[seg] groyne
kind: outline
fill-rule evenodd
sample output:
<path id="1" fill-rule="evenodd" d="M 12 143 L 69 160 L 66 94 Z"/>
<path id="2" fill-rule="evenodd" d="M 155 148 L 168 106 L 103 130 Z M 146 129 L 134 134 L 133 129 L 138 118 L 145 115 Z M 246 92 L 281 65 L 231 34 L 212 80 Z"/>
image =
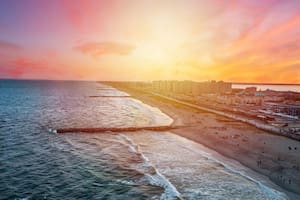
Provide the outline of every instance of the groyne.
<path id="1" fill-rule="evenodd" d="M 50 132 L 59 133 L 96 133 L 115 132 L 127 132 L 146 131 L 168 131 L 173 129 L 182 128 L 182 126 L 150 126 L 146 127 L 122 127 L 116 128 L 112 127 L 96 128 L 64 128 L 54 129 L 49 129 Z"/>

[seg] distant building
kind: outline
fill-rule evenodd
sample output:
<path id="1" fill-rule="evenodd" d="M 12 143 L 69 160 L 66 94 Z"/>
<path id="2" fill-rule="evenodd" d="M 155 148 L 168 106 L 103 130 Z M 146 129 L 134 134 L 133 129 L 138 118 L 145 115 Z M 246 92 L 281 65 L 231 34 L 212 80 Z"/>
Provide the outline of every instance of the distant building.
<path id="1" fill-rule="evenodd" d="M 159 81 L 153 81 L 152 84 L 152 90 L 157 91 L 161 90 L 160 89 Z"/>
<path id="2" fill-rule="evenodd" d="M 217 102 L 220 103 L 228 105 L 262 105 L 263 101 L 263 99 L 262 97 L 250 96 L 244 96 L 226 95 L 221 95 L 217 97 Z"/>
<path id="3" fill-rule="evenodd" d="M 232 89 L 232 84 L 221 81 L 217 82 L 216 81 L 206 82 L 197 82 L 189 81 L 185 80 L 187 81 L 153 81 L 152 83 L 152 87 L 154 91 L 171 93 L 180 94 L 192 96 L 198 96 L 205 93 L 230 93 Z"/>

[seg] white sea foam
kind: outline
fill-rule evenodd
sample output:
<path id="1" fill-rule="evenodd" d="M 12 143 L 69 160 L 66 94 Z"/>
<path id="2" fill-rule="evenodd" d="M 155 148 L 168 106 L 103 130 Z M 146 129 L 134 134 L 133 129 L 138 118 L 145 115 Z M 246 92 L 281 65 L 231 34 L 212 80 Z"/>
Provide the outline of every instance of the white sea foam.
<path id="1" fill-rule="evenodd" d="M 137 166 L 136 170 L 140 171 L 144 174 L 144 178 L 152 185 L 157 186 L 164 188 L 164 192 L 160 197 L 161 200 L 163 200 L 182 199 L 181 195 L 173 184 L 163 175 L 151 164 L 149 160 L 139 149 L 138 145 L 134 143 L 132 139 L 125 135 L 121 134 L 120 137 L 121 137 L 127 142 L 128 146 L 128 150 L 129 152 L 138 154 L 143 160 L 142 166 Z"/>
<path id="2" fill-rule="evenodd" d="M 50 129 L 52 128 L 48 129 L 49 134 L 50 133 L 57 134 L 57 130 L 55 129 Z"/>
<path id="3" fill-rule="evenodd" d="M 270 181 L 271 182 L 263 181 L 263 180 L 258 174 L 248 168 L 247 168 L 237 161 L 227 158 L 214 151 L 207 148 L 202 145 L 186 139 L 185 138 L 181 138 L 181 142 L 182 141 L 186 142 L 179 146 L 193 152 L 198 153 L 210 160 L 223 166 L 225 170 L 229 171 L 231 173 L 236 174 L 256 184 L 262 191 L 273 199 L 280 200 L 284 200 L 289 198 L 283 193 L 268 186 L 267 185 L 271 185 L 276 186 Z M 197 147 L 193 146 L 197 144 Z M 263 177 L 266 178 L 268 177 Z"/>
<path id="4" fill-rule="evenodd" d="M 148 116 L 151 121 L 150 120 L 150 125 L 154 125 L 165 126 L 172 124 L 174 120 L 170 117 L 164 113 L 159 109 L 143 103 L 142 101 L 136 99 L 132 99 L 135 104 L 139 110 L 143 110 L 143 113 Z"/>
<path id="5" fill-rule="evenodd" d="M 240 170 L 234 167 L 217 160 L 214 161 L 221 163 L 224 167 L 224 168 L 228 170 L 232 173 L 238 174 L 239 175 L 253 182 L 258 185 L 261 189 L 263 191 L 274 199 L 281 200 L 285 200 L 289 198 L 283 193 L 272 188 L 267 186 L 260 181 L 256 179 L 255 179 L 250 176 L 244 171 L 243 171 L 239 166 Z"/>

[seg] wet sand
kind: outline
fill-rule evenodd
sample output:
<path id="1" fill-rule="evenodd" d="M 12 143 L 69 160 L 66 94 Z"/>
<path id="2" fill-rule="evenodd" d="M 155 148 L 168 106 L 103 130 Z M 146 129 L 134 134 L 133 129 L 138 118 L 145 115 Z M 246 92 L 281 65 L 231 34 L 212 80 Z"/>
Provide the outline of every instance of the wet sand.
<path id="1" fill-rule="evenodd" d="M 244 123 L 221 116 L 188 107 L 182 105 L 145 92 L 127 88 L 119 84 L 111 85 L 130 94 L 134 98 L 138 99 L 149 105 L 156 107 L 174 119 L 173 126 L 183 126 L 185 127 L 172 130 L 171 132 L 192 140 L 208 147 L 227 157 L 234 159 L 253 170 L 266 176 L 273 182 L 285 190 L 284 192 L 288 195 L 290 199 L 300 199 L 300 142 L 289 138 L 272 134 Z"/>

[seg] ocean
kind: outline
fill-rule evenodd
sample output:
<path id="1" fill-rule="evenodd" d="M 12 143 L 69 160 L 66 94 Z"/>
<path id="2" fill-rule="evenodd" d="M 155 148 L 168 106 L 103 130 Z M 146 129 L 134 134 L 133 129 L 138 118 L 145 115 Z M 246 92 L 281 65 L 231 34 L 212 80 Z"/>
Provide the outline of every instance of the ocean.
<path id="1" fill-rule="evenodd" d="M 53 131 L 62 128 L 85 128 L 163 126 L 170 125 L 173 120 L 158 109 L 147 105 L 130 97 L 125 93 L 108 86 L 94 82 L 52 81 L 27 81 L 1 80 L 0 85 L 0 199 L 129 199 L 209 199 L 213 200 L 218 199 L 287 199 L 286 195 L 278 190 L 267 178 L 255 173 L 249 169 L 208 149 L 201 145 L 169 132 L 144 131 L 115 133 L 111 132 L 89 134 L 85 133 L 72 133 L 58 134 Z"/>
<path id="2" fill-rule="evenodd" d="M 232 88 L 238 88 L 245 89 L 247 87 L 256 87 L 258 91 L 259 90 L 266 90 L 268 89 L 278 91 L 287 91 L 300 92 L 300 85 L 280 85 L 272 84 L 274 85 L 268 84 L 234 84 L 233 83 Z"/>

